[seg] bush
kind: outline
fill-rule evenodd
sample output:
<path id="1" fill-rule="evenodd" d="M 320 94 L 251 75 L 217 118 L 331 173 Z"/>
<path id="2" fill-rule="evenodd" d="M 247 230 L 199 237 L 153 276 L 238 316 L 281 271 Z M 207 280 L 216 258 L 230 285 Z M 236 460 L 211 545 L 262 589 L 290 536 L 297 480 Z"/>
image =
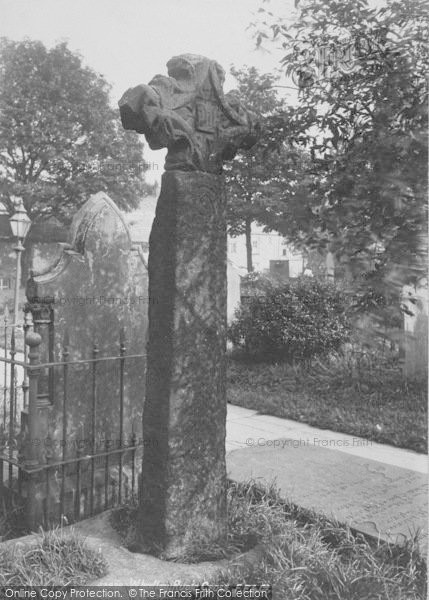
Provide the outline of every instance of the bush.
<path id="1" fill-rule="evenodd" d="M 348 339 L 350 329 L 347 317 L 345 296 L 331 284 L 318 281 L 312 278 L 303 277 L 291 283 L 267 290 L 264 296 L 255 296 L 239 308 L 234 321 L 229 328 L 229 338 L 235 347 L 241 349 L 248 358 L 267 361 L 285 361 L 308 360 L 316 356 L 338 348 Z"/>

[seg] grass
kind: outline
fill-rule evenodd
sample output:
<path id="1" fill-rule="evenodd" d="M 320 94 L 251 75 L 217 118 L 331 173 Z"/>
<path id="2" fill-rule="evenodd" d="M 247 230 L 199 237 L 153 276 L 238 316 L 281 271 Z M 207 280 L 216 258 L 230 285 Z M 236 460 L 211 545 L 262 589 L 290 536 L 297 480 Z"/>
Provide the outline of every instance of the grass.
<path id="1" fill-rule="evenodd" d="M 232 404 L 256 410 L 261 413 L 294 420 L 318 427 L 365 438 L 372 441 L 389 444 L 423 453 L 427 453 L 427 381 L 404 381 L 398 363 L 395 359 L 365 353 L 339 353 L 313 362 L 310 367 L 275 364 L 248 363 L 230 358 L 228 372 L 228 401 Z"/>
<path id="2" fill-rule="evenodd" d="M 239 564 L 230 568 L 224 574 L 220 583 L 225 584 L 272 584 L 274 600 L 392 600 L 423 600 L 426 596 L 426 563 L 419 554 L 416 539 L 402 547 L 369 541 L 360 534 L 355 534 L 347 527 L 318 516 L 281 500 L 273 486 L 263 487 L 251 482 L 247 484 L 232 484 L 229 493 L 229 519 L 237 533 L 252 534 L 264 546 L 265 552 L 258 566 L 244 572 Z"/>
<path id="3" fill-rule="evenodd" d="M 17 505 L 13 503 L 12 505 L 4 497 L 0 499 L 0 542 L 27 534 L 24 524 L 25 522 L 23 510 L 22 506 Z"/>
<path id="4" fill-rule="evenodd" d="M 416 540 L 411 541 L 402 547 L 369 540 L 345 526 L 298 507 L 281 499 L 274 485 L 263 486 L 252 481 L 248 483 L 229 482 L 227 493 L 228 507 L 228 541 L 223 547 L 210 547 L 200 539 L 195 540 L 193 552 L 183 559 L 193 563 L 204 560 L 217 560 L 250 549 L 257 544 L 261 550 L 257 564 L 247 565 L 238 559 L 233 559 L 218 580 L 210 583 L 223 585 L 252 584 L 272 584 L 274 600 L 379 600 L 422 600 L 426 598 L 426 564 L 419 552 Z M 112 512 L 111 519 L 112 526 L 125 538 L 134 518 L 136 507 L 134 503 Z"/>
<path id="5" fill-rule="evenodd" d="M 228 538 L 226 544 L 217 545 L 212 542 L 208 543 L 204 536 L 197 533 L 193 536 L 193 546 L 189 553 L 181 555 L 180 562 L 187 563 L 196 563 L 206 561 L 217 561 L 231 556 L 240 552 L 244 552 L 254 547 L 257 543 L 257 536 L 250 529 L 244 530 L 237 527 L 236 517 L 237 513 L 235 507 L 231 509 L 234 505 L 235 488 L 230 485 L 227 490 L 229 511 L 228 512 Z M 111 526 L 120 534 L 123 545 L 129 548 L 134 538 L 134 525 L 136 520 L 137 506 L 137 501 L 135 497 L 126 504 L 112 511 L 109 518 Z M 162 553 L 159 554 L 160 558 L 162 558 Z"/>
<path id="6" fill-rule="evenodd" d="M 83 585 L 107 573 L 107 564 L 101 554 L 88 548 L 84 540 L 75 531 L 65 533 L 60 527 L 43 533 L 32 545 L 0 548 L 0 586 L 51 586 Z"/>

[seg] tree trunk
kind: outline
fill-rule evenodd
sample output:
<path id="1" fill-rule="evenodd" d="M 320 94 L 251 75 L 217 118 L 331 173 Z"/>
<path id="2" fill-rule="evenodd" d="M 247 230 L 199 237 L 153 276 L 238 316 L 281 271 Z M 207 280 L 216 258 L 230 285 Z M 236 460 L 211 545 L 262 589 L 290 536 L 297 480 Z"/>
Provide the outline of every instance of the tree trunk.
<path id="1" fill-rule="evenodd" d="M 247 259 L 247 269 L 249 273 L 253 271 L 252 248 L 251 229 L 251 225 L 252 221 L 250 219 L 246 219 L 245 224 L 246 249 Z"/>

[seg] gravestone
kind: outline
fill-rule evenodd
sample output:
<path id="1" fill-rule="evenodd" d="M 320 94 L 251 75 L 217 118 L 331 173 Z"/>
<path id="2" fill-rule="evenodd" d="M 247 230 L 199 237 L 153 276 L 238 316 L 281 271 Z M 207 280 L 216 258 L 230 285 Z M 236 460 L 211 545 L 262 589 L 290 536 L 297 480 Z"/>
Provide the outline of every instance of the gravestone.
<path id="1" fill-rule="evenodd" d="M 123 127 L 144 134 L 151 149 L 168 148 L 160 195 L 149 243 L 149 325 L 147 387 L 144 409 L 143 432 L 144 446 L 141 499 L 135 548 L 175 559 L 185 556 L 198 538 L 208 544 L 224 543 L 226 536 L 226 479 L 225 456 L 226 384 L 225 360 L 227 310 L 226 287 L 227 246 L 226 227 L 226 203 L 221 174 L 223 161 L 233 158 L 238 147 L 250 147 L 256 141 L 254 120 L 240 105 L 234 93 L 223 94 L 224 71 L 216 62 L 200 56 L 188 54 L 172 58 L 167 64 L 169 77 L 158 75 L 147 85 L 141 85 L 126 92 L 119 103 Z"/>
<path id="2" fill-rule="evenodd" d="M 371 442 L 367 440 L 360 440 L 368 445 L 366 455 L 354 455 L 341 451 L 338 441 L 345 445 L 346 440 L 337 440 L 336 446 L 320 445 L 328 439 L 310 437 L 306 439 L 267 439 L 260 437 L 266 444 L 234 450 L 227 455 L 228 474 L 234 481 L 264 480 L 269 482 L 274 480 L 281 496 L 293 504 L 347 524 L 358 531 L 380 540 L 400 544 L 412 538 L 420 530 L 419 543 L 423 555 L 427 554 L 427 518 L 428 510 L 427 487 L 427 474 L 417 471 L 384 463 L 372 459 Z M 252 435 L 256 432 L 268 435 L 263 430 L 264 425 L 249 422 L 245 427 L 254 427 Z M 358 438 L 349 438 L 350 448 L 355 439 L 358 444 Z M 249 434 L 243 433 L 243 440 Z"/>
<path id="3" fill-rule="evenodd" d="M 145 354 L 148 319 L 147 288 L 147 269 L 139 248 L 134 246 L 124 219 L 113 202 L 104 192 L 92 196 L 75 215 L 71 227 L 68 243 L 62 244 L 57 258 L 41 272 L 33 272 L 27 284 L 27 309 L 32 312 L 35 330 L 42 335 L 41 362 L 85 360 L 95 358 L 102 359 L 96 364 L 75 364 L 68 367 L 66 397 L 64 393 L 64 375 L 63 366 L 44 368 L 40 376 L 37 402 L 40 419 L 40 431 L 42 439 L 38 460 L 42 463 L 81 456 L 128 444 L 133 433 L 138 440 L 142 435 L 142 407 L 139 399 L 145 386 L 145 357 L 127 358 L 127 355 Z M 119 357 L 121 351 L 125 355 L 123 379 L 123 423 L 120 427 L 120 395 L 121 377 L 120 360 L 101 360 L 110 356 Z M 93 371 L 97 387 L 93 387 Z"/>
<path id="4" fill-rule="evenodd" d="M 404 348 L 405 352 L 404 369 L 404 373 L 407 378 L 427 378 L 428 368 L 428 290 L 427 279 L 423 278 L 416 286 L 407 285 L 402 289 L 402 304 L 405 309 L 404 316 Z"/>

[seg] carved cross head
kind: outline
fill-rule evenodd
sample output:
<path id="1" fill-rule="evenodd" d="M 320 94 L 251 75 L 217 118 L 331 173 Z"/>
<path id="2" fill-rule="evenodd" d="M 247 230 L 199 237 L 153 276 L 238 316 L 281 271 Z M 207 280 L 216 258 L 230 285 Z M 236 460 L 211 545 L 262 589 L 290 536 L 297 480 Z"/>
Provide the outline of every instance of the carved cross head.
<path id="1" fill-rule="evenodd" d="M 239 148 L 250 148 L 258 140 L 259 126 L 254 115 L 243 108 L 234 92 L 223 94 L 223 87 L 225 72 L 217 62 L 198 55 L 186 54 L 172 58 L 167 64 L 168 76 L 156 75 L 148 85 L 142 84 L 125 92 L 119 103 L 121 118 L 123 127 L 145 135 L 150 148 L 155 149 L 166 147 L 168 151 L 165 166 L 165 170 L 200 171 L 220 174 L 224 160 L 231 160 Z"/>

